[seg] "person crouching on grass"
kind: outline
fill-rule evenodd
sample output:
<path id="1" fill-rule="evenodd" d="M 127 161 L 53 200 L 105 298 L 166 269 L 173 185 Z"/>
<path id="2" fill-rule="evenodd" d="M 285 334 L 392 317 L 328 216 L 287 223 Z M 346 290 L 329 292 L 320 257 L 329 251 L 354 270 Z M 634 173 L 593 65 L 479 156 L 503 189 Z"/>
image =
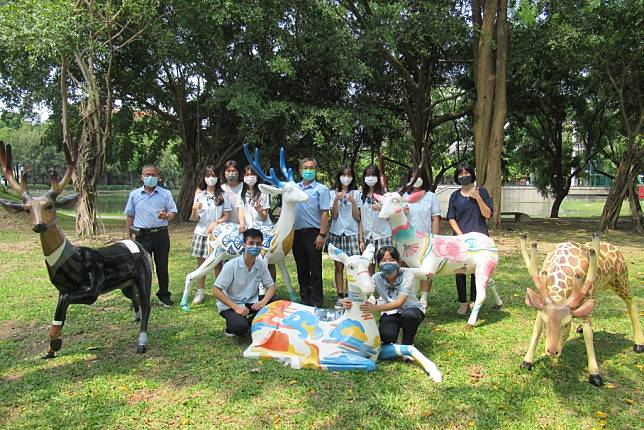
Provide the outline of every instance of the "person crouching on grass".
<path id="1" fill-rule="evenodd" d="M 419 326 L 425 317 L 422 306 L 416 295 L 414 274 L 406 269 L 400 267 L 400 257 L 396 248 L 391 246 L 383 246 L 377 251 L 376 262 L 380 269 L 372 277 L 376 291 L 384 303 L 375 304 L 368 301 L 359 306 L 362 311 L 373 313 L 377 311 L 381 312 L 379 323 L 379 333 L 383 344 L 396 343 L 400 330 L 402 329 L 402 345 L 412 345 Z M 349 309 L 352 304 L 350 299 L 346 298 L 342 301 L 345 309 Z"/>
<path id="2" fill-rule="evenodd" d="M 257 312 L 271 301 L 275 292 L 275 285 L 268 270 L 266 261 L 258 257 L 262 249 L 263 235 L 260 230 L 252 228 L 243 232 L 244 248 L 243 254 L 231 260 L 225 265 L 216 280 L 212 293 L 217 300 L 217 307 L 220 314 L 226 321 L 225 335 L 230 336 L 238 336 L 246 334 L 249 330 L 253 319 Z M 259 297 L 259 286 L 260 282 L 266 289 L 264 297 Z"/>

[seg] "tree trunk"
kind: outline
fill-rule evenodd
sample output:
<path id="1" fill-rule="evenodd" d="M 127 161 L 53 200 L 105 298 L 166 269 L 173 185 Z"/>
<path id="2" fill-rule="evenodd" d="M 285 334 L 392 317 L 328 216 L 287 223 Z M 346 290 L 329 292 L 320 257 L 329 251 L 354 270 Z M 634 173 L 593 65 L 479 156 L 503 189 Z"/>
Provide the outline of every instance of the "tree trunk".
<path id="1" fill-rule="evenodd" d="M 633 187 L 637 173 L 636 168 L 639 162 L 638 157 L 642 156 L 641 151 L 635 151 L 631 144 L 625 151 L 621 161 L 616 175 L 602 212 L 599 228 L 601 232 L 607 229 L 615 229 L 617 224 L 622 203 L 629 193 L 629 189 Z M 639 231 L 642 231 L 642 221 L 634 213 L 634 228 Z"/>
<path id="2" fill-rule="evenodd" d="M 634 229 L 640 233 L 644 233 L 644 218 L 640 202 L 636 182 L 629 189 L 628 197 L 630 209 L 631 211 Z"/>
<path id="3" fill-rule="evenodd" d="M 558 193 L 555 195 L 555 199 L 551 207 L 550 218 L 559 218 L 559 213 L 560 207 L 563 201 L 567 195 L 567 193 Z"/>

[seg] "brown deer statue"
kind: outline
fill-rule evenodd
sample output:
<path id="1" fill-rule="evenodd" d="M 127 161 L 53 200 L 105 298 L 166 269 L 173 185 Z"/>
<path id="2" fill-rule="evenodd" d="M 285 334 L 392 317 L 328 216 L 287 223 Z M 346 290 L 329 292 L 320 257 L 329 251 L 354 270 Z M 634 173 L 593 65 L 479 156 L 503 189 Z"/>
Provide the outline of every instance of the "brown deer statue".
<path id="1" fill-rule="evenodd" d="M 641 353 L 644 349 L 644 338 L 640 325 L 636 301 L 632 295 L 628 283 L 628 272 L 625 258 L 618 248 L 608 242 L 600 242 L 599 235 L 595 234 L 591 242 L 584 244 L 566 242 L 557 244 L 555 250 L 547 254 L 540 273 L 537 269 L 536 260 L 536 242 L 532 242 L 532 247 L 529 254 L 527 247 L 527 235 L 523 235 L 520 239 L 522 254 L 532 280 L 538 292 L 528 288 L 524 303 L 538 310 L 530 345 L 521 366 L 532 371 L 536 347 L 542 332 L 545 328 L 545 350 L 548 355 L 558 357 L 569 334 L 573 318 L 580 318 L 588 361 L 589 383 L 600 387 L 602 383 L 593 343 L 593 333 L 590 322 L 590 316 L 600 291 L 611 290 L 624 301 L 631 319 L 634 337 L 634 352 Z"/>
<path id="2" fill-rule="evenodd" d="M 56 200 L 71 179 L 74 165 L 69 149 L 63 144 L 68 169 L 59 183 L 56 176 L 52 174 L 51 187 L 44 195 L 35 197 L 27 191 L 26 175 L 23 175 L 19 182 L 14 178 L 11 146 L 0 141 L 0 162 L 3 174 L 8 184 L 22 199 L 21 203 L 0 199 L 0 204 L 10 212 L 26 212 L 29 216 L 33 231 L 39 233 L 43 252 L 50 280 L 60 293 L 53 321 L 49 333 L 49 349 L 43 358 L 53 358 L 62 345 L 61 333 L 69 304 L 93 304 L 100 295 L 120 288 L 124 295 L 132 301 L 135 321 L 140 321 L 140 330 L 137 348 L 137 353 L 145 353 L 147 346 L 147 327 L 150 311 L 150 303 L 152 268 L 149 255 L 140 244 L 129 240 L 98 249 L 76 246 L 70 243 L 66 238 L 58 223 L 56 209 L 74 207 L 80 194 L 75 194 Z"/>

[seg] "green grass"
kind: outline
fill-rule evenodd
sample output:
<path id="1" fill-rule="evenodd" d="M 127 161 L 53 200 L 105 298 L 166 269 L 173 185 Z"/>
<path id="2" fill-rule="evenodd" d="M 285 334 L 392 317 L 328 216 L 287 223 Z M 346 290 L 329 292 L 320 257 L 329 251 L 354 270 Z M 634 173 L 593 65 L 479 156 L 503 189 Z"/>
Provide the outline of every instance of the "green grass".
<path id="1" fill-rule="evenodd" d="M 479 324 L 471 333 L 463 330 L 466 321 L 455 314 L 456 298 L 453 278 L 437 278 L 434 283 L 430 308 L 416 338 L 416 346 L 438 365 L 444 375 L 444 383 L 434 384 L 417 365 L 398 361 L 380 362 L 376 371 L 370 374 L 294 370 L 275 362 L 258 362 L 241 357 L 247 343 L 223 336 L 224 320 L 216 313 L 213 299 L 187 313 L 154 305 L 150 322 L 149 352 L 142 356 L 134 353 L 138 331 L 125 298 L 117 292 L 101 297 L 94 306 L 71 305 L 63 334 L 64 344 L 58 358 L 46 361 L 39 358 L 47 347 L 47 333 L 58 293 L 48 280 L 37 235 L 30 232 L 21 218 L 4 216 L 0 228 L 0 384 L 0 427 L 15 429 L 69 428 L 123 429 L 138 428 L 400 428 L 481 429 L 514 428 L 642 428 L 643 359 L 632 352 L 632 333 L 620 299 L 606 294 L 593 315 L 595 345 L 606 386 L 600 389 L 588 384 L 583 340 L 573 333 L 558 363 L 542 357 L 543 345 L 541 341 L 533 372 L 519 369 L 531 333 L 535 312 L 522 302 L 529 279 L 516 245 L 518 225 L 511 223 L 494 236 L 501 251 L 501 262 L 495 278 L 505 305 L 500 312 L 492 309 L 489 300 L 481 312 Z M 530 238 L 539 240 L 540 261 L 555 242 L 566 239 L 585 241 L 597 225 L 575 220 L 537 220 L 529 225 Z M 171 287 L 175 301 L 179 299 L 185 274 L 196 266 L 189 254 L 191 225 L 182 225 L 172 228 Z M 626 231 L 614 231 L 605 238 L 621 247 L 629 263 L 631 285 L 641 304 L 644 260 L 640 238 Z M 107 220 L 107 235 L 81 243 L 99 246 L 122 234 L 122 221 Z M 334 299 L 331 260 L 324 260 L 325 298 L 329 307 Z M 63 216 L 61 221 L 64 231 L 73 232 L 73 220 Z M 290 274 L 296 279 L 293 261 L 289 261 Z M 604 422 L 596 415 L 599 411 L 608 415 Z M 286 295 L 278 275 L 280 293 Z"/>
<path id="2" fill-rule="evenodd" d="M 580 199 L 572 199 L 569 197 L 564 199 L 561 205 L 559 215 L 561 217 L 600 217 L 606 200 L 589 201 Z M 628 201 L 624 201 L 621 208 L 620 215 L 624 217 L 630 217 L 631 213 Z"/>

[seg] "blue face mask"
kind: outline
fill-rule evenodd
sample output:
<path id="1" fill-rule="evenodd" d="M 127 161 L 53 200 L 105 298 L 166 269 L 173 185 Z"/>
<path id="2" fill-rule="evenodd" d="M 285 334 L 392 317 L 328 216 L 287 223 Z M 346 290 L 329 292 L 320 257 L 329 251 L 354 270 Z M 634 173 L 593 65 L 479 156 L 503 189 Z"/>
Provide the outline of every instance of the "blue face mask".
<path id="1" fill-rule="evenodd" d="M 380 264 L 380 268 L 382 272 L 386 275 L 390 275 L 394 273 L 399 268 L 399 264 L 395 262 L 385 262 Z"/>
<path id="2" fill-rule="evenodd" d="M 144 185 L 151 188 L 156 186 L 158 182 L 158 178 L 155 176 L 144 176 L 143 181 Z"/>
<path id="3" fill-rule="evenodd" d="M 245 251 L 248 254 L 252 256 L 257 256 L 261 253 L 262 247 L 260 246 L 246 246 Z"/>
<path id="4" fill-rule="evenodd" d="M 302 171 L 302 178 L 307 181 L 312 181 L 315 179 L 316 175 L 316 170 L 314 169 L 307 169 Z"/>

